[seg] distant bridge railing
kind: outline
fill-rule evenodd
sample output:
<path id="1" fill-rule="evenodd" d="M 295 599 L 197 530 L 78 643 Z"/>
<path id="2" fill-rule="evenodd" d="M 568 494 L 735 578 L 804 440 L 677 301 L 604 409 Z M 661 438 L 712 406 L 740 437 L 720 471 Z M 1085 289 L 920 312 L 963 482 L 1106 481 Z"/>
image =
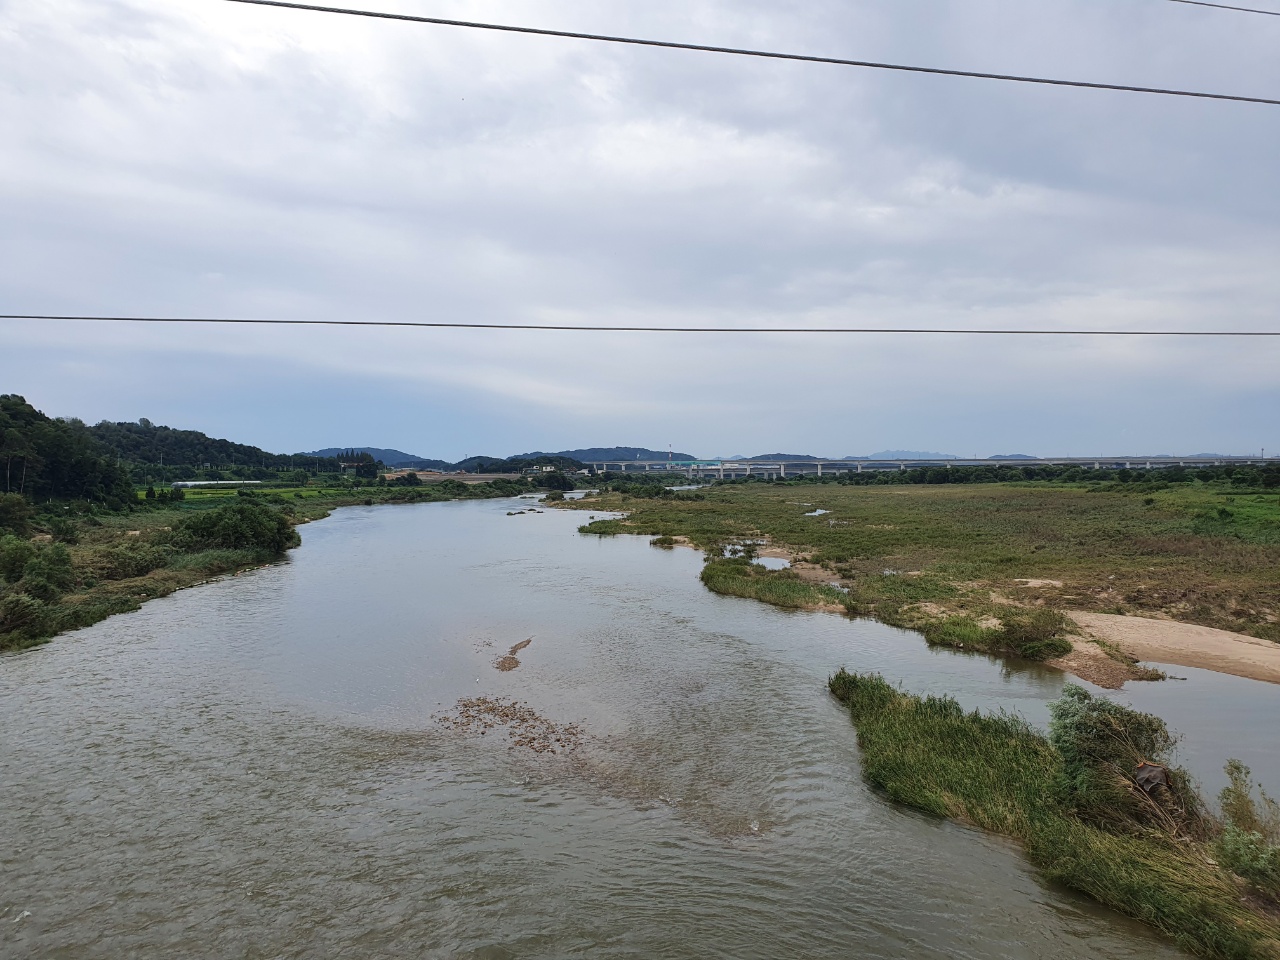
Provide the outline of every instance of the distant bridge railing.
<path id="1" fill-rule="evenodd" d="M 754 475 L 779 478 L 794 475 L 821 475 L 834 473 L 915 469 L 922 467 L 986 466 L 991 467 L 1058 466 L 1077 466 L 1088 469 L 1154 469 L 1178 466 L 1185 467 L 1263 465 L 1280 463 L 1280 457 L 1144 457 L 1120 456 L 1116 457 L 1092 457 L 909 459 L 807 460 L 778 459 L 772 460 L 667 460 L 595 461 L 588 464 L 598 472 L 642 472 L 661 471 L 676 472 L 692 477 L 736 478 Z"/>

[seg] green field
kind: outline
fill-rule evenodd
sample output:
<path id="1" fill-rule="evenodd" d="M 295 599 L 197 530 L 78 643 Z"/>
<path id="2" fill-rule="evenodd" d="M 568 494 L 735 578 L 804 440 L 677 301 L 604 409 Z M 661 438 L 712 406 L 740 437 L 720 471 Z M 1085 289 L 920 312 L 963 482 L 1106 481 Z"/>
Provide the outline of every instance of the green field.
<path id="1" fill-rule="evenodd" d="M 1158 489 L 1053 483 L 861 486 L 803 483 L 720 484 L 700 491 L 701 499 L 654 498 L 611 491 L 568 505 L 579 509 L 626 512 L 626 518 L 588 523 L 584 532 L 685 538 L 693 546 L 716 553 L 731 544 L 758 538 L 794 554 L 815 583 L 836 582 L 846 589 L 848 610 L 900 625 L 923 627 L 953 616 L 981 624 L 1021 606 L 1163 616 L 1280 641 L 1280 493 L 1192 483 Z M 796 578 L 785 571 L 747 578 L 713 577 L 738 595 L 760 596 L 769 579 Z M 811 606 L 830 598 L 815 589 Z"/>

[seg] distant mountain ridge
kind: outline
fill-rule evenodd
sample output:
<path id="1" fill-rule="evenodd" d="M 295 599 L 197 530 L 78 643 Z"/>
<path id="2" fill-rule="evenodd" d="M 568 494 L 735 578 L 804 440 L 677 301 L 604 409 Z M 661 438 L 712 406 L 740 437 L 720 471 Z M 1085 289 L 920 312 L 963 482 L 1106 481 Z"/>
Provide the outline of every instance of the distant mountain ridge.
<path id="1" fill-rule="evenodd" d="M 955 460 L 961 458 L 955 455 L 942 453 L 907 450 L 886 450 L 863 456 L 847 456 L 841 459 L 850 460 Z"/>
<path id="2" fill-rule="evenodd" d="M 653 450 L 648 448 L 619 446 L 606 448 L 586 448 L 553 452 L 537 451 L 513 456 L 507 459 L 534 459 L 540 457 L 562 457 L 584 462 L 592 462 L 636 460 L 664 460 L 668 459 L 688 461 L 699 459 L 689 453 Z"/>
<path id="3" fill-rule="evenodd" d="M 448 465 L 444 461 L 432 460 L 398 450 L 393 449 L 353 446 L 336 448 L 327 448 L 302 454 L 306 456 L 314 456 L 330 458 L 342 456 L 347 450 L 353 450 L 357 453 L 367 453 L 389 466 L 394 466 L 403 463 L 414 463 L 415 465 L 425 463 L 436 463 Z"/>

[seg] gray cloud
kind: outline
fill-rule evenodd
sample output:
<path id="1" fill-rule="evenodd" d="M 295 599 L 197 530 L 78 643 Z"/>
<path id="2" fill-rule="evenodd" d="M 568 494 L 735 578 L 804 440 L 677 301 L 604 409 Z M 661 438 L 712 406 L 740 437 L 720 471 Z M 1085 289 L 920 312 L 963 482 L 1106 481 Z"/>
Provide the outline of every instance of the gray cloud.
<path id="1" fill-rule="evenodd" d="M 193 0 L 178 4 L 57 0 L 40 5 L 0 3 L 0 202 L 0 311 L 715 325 L 883 325 L 1215 328 L 1275 326 L 1280 248 L 1272 158 L 1280 154 L 1280 110 L 898 75 L 362 21 Z M 0 379 L 53 414 L 171 421 L 284 450 L 359 441 L 447 456 L 600 443 L 670 443 L 705 453 L 785 447 L 835 455 L 888 447 L 1060 452 L 1276 447 L 1278 344 L 1230 342 L 932 340 L 363 331 L 184 329 L 0 322 Z M 1280 90 L 1272 23 L 1149 0 L 1113 4 L 927 0 L 885 5 L 691 2 L 677 10 L 608 3 L 388 3 L 385 9 L 920 63 L 1261 94 Z"/>

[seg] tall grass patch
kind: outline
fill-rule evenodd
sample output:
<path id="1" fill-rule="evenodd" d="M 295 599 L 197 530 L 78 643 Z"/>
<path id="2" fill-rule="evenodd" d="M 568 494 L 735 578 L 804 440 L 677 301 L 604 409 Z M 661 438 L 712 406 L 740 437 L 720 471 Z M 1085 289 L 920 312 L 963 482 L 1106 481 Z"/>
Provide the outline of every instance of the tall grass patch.
<path id="1" fill-rule="evenodd" d="M 745 558 L 711 558 L 704 565 L 701 575 L 702 582 L 715 593 L 759 600 L 781 607 L 793 609 L 810 609 L 827 606 L 844 608 L 847 598 L 844 592 L 832 587 L 803 581 L 793 570 L 769 571 Z"/>
<path id="2" fill-rule="evenodd" d="M 1017 839 L 1045 875 L 1163 931 L 1183 947 L 1202 956 L 1235 960 L 1280 957 L 1280 916 L 1249 895 L 1249 879 L 1213 861 L 1212 825 L 1199 815 L 1199 806 L 1171 788 L 1165 804 L 1181 813 L 1181 819 L 1157 816 L 1139 801 L 1103 811 L 1104 804 L 1116 801 L 1115 791 L 1141 791 L 1128 764 L 1131 751 L 1149 751 L 1148 760 L 1164 760 L 1173 740 L 1158 719 L 1072 691 L 1053 705 L 1055 724 L 1051 738 L 1044 736 L 1015 715 L 966 712 L 951 697 L 913 697 L 876 676 L 840 671 L 828 681 L 831 692 L 847 705 L 857 730 L 865 778 L 895 801 Z M 1080 776 L 1087 767 L 1097 776 Z"/>

